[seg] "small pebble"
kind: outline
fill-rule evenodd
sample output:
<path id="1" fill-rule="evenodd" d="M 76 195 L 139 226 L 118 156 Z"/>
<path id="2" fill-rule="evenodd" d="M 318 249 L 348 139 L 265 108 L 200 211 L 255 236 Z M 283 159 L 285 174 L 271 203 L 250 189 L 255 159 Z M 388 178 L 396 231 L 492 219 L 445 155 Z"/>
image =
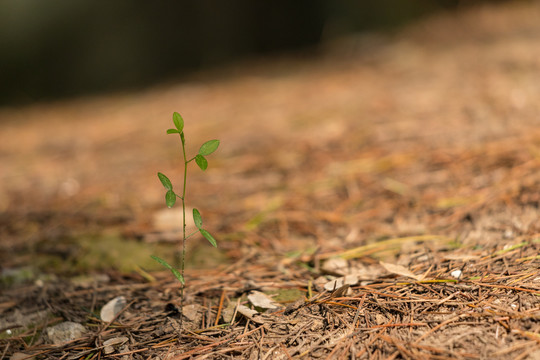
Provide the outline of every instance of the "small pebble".
<path id="1" fill-rule="evenodd" d="M 111 322 L 124 307 L 128 304 L 124 296 L 119 296 L 109 301 L 101 310 L 100 316 L 103 321 L 107 322 Z"/>
<path id="2" fill-rule="evenodd" d="M 49 338 L 55 345 L 59 345 L 76 339 L 82 337 L 87 330 L 83 325 L 73 322 L 67 321 L 58 324 L 54 326 L 47 328 L 47 334 Z"/>

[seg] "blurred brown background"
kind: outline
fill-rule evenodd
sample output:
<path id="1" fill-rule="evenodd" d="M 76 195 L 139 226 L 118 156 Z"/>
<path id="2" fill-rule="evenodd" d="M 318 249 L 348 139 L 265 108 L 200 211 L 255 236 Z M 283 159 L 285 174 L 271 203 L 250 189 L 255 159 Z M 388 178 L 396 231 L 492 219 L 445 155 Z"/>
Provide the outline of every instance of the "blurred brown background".
<path id="1" fill-rule="evenodd" d="M 2 107 L 0 111 L 0 261 L 5 269 L 29 267 L 62 275 L 115 268 L 131 271 L 135 266 L 154 267 L 149 254 L 168 256 L 173 262 L 180 216 L 165 209 L 163 189 L 155 174 L 164 171 L 178 187 L 181 174 L 178 138 L 165 135 L 174 110 L 184 115 L 188 151 L 193 154 L 205 140 L 220 138 L 222 147 L 209 158 L 209 169 L 204 173 L 194 168 L 189 173 L 188 205 L 201 209 L 207 228 L 217 235 L 220 249 L 212 249 L 205 241 L 190 241 L 192 266 L 212 266 L 240 258 L 250 251 L 269 254 L 320 249 L 330 252 L 389 237 L 431 233 L 462 237 L 463 241 L 502 241 L 505 237 L 536 233 L 538 229 L 540 54 L 539 2 L 533 1 L 475 3 L 418 1 L 386 1 L 368 5 L 361 2 L 241 2 L 156 3 L 121 1 L 99 4 L 88 1 L 25 2 L 3 1 L 1 15 Z"/>
<path id="2" fill-rule="evenodd" d="M 479 1 L 437 0 L 416 0 L 404 2 L 395 0 L 365 2 L 361 1 L 215 1 L 167 1 L 153 2 L 120 0 L 111 2 L 56 0 L 52 2 L 4 0 L 0 4 L 0 104 L 21 103 L 106 91 L 141 87 L 162 82 L 171 82 L 195 71 L 217 67 L 249 57 L 259 57 L 291 50 L 306 49 L 316 53 L 318 45 L 350 33 L 369 30 L 390 30 L 431 13 L 457 10 L 479 3 Z"/>

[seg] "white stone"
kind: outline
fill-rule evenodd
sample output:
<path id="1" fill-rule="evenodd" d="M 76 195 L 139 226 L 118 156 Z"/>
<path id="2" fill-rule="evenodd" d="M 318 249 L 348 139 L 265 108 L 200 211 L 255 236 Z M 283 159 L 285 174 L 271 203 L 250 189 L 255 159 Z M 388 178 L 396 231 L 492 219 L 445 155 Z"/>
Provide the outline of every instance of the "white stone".
<path id="1" fill-rule="evenodd" d="M 103 321 L 107 322 L 111 322 L 121 310 L 125 307 L 127 302 L 124 296 L 119 296 L 109 301 L 101 310 L 100 316 Z"/>
<path id="2" fill-rule="evenodd" d="M 63 322 L 54 326 L 47 328 L 47 334 L 49 338 L 55 345 L 59 345 L 76 339 L 82 337 L 87 330 L 84 326 L 78 323 L 67 321 L 68 322 Z"/>

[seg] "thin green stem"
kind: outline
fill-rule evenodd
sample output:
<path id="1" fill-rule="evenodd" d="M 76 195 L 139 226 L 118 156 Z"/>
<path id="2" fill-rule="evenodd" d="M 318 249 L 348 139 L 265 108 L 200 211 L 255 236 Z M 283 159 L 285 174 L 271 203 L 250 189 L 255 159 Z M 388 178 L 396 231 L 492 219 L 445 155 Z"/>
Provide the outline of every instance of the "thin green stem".
<path id="1" fill-rule="evenodd" d="M 187 172 L 188 162 L 186 157 L 185 144 L 185 139 L 182 133 L 180 135 L 181 139 L 182 149 L 184 161 L 184 170 L 183 189 L 182 198 L 181 196 L 182 204 L 183 217 L 182 236 L 182 248 L 181 271 L 182 276 L 184 279 L 185 271 L 186 242 L 186 219 L 185 198 L 187 182 Z M 183 325 L 183 312 L 184 290 L 184 284 L 182 284 L 181 289 L 180 310 L 181 314 L 180 321 L 180 329 Z"/>

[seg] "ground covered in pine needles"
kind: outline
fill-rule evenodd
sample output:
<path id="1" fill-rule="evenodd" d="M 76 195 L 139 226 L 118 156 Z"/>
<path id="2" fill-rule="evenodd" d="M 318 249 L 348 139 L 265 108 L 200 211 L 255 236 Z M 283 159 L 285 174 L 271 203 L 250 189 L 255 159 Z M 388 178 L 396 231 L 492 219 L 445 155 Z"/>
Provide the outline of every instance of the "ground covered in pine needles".
<path id="1" fill-rule="evenodd" d="M 196 76 L 180 85 L 162 87 L 142 92 L 0 110 L 0 259 L 3 273 L 0 297 L 0 359 L 237 359 L 540 359 L 540 37 L 540 5 L 533 1 L 440 15 L 393 34 L 376 34 L 346 39 L 317 53 L 239 65 L 219 72 Z M 218 238 L 218 250 L 199 239 L 190 239 L 183 305 L 178 281 L 155 265 L 148 256 L 154 253 L 174 262 L 178 254 L 177 212 L 166 210 L 157 170 L 179 180 L 182 168 L 177 138 L 165 135 L 174 110 L 184 115 L 188 151 L 195 152 L 203 141 L 218 137 L 223 142 L 204 173 L 194 169 L 189 174 L 187 204 L 202 210 L 205 226 Z M 63 342 L 50 330 L 67 321 L 76 324 Z M 120 296 L 110 322 L 100 319 L 102 307 Z"/>

